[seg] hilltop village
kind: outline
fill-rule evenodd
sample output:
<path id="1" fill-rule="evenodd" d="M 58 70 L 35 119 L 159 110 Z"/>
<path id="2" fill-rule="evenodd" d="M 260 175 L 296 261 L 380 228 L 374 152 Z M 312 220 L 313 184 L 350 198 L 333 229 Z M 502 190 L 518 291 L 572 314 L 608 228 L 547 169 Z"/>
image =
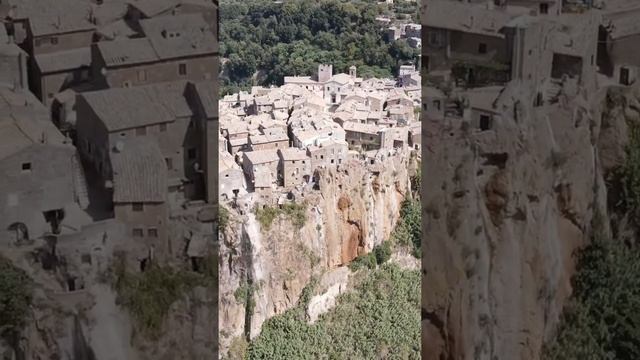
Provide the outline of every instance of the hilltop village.
<path id="1" fill-rule="evenodd" d="M 26 271 L 44 291 L 47 301 L 78 311 L 91 311 L 91 299 L 107 299 L 93 292 L 99 277 L 110 269 L 115 252 L 123 254 L 128 270 L 141 273 L 152 260 L 173 261 L 199 272 L 213 236 L 213 205 L 217 199 L 215 164 L 216 136 L 206 137 L 207 129 L 216 133 L 218 108 L 216 77 L 218 73 L 218 8 L 216 2 L 204 0 L 137 0 L 115 1 L 63 0 L 2 0 L 0 6 L 0 193 L 0 252 Z M 90 342 L 95 352 L 130 348 L 128 343 L 109 343 L 109 339 L 94 334 Z M 64 338 L 50 350 L 66 346 Z M 123 353 L 116 358 L 133 358 Z"/>
<path id="2" fill-rule="evenodd" d="M 460 118 L 470 120 L 471 127 L 480 131 L 490 131 L 500 116 L 499 101 L 508 98 L 516 88 L 531 90 L 533 108 L 552 107 L 565 95 L 594 92 L 596 88 L 608 85 L 630 85 L 636 81 L 640 60 L 628 46 L 640 35 L 640 31 L 631 23 L 640 10 L 638 2 L 623 0 L 596 1 L 524 0 L 470 1 L 466 3 L 443 0 L 431 0 L 423 7 L 424 41 L 422 68 L 426 83 L 423 95 L 423 110 L 426 118 L 438 122 Z"/>
<path id="3" fill-rule="evenodd" d="M 283 87 L 253 87 L 250 92 L 242 92 L 226 96 L 220 100 L 220 195 L 222 201 L 236 201 L 253 193 L 280 203 L 297 193 L 319 189 L 318 169 L 330 167 L 344 171 L 353 166 L 365 166 L 372 172 L 379 172 L 380 160 L 386 157 L 405 156 L 409 151 L 420 152 L 421 130 L 419 119 L 421 77 L 412 65 L 402 65 L 397 79 L 365 79 L 357 77 L 357 67 L 351 66 L 348 73 L 333 74 L 332 65 L 320 64 L 316 76 L 285 76 Z"/>

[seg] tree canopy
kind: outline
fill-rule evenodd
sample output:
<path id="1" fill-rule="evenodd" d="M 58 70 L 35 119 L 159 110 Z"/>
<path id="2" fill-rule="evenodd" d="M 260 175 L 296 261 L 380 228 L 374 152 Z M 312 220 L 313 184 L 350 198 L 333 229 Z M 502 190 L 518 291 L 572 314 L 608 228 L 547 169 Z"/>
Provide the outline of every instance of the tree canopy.
<path id="1" fill-rule="evenodd" d="M 252 85 L 281 85 L 285 76 L 309 76 L 315 73 L 319 63 L 328 63 L 333 65 L 334 72 L 346 72 L 351 65 L 357 65 L 361 77 L 392 77 L 402 63 L 416 62 L 420 51 L 412 48 L 402 39 L 389 44 L 385 40 L 383 27 L 376 23 L 374 18 L 389 11 L 387 5 L 371 1 L 317 0 L 290 1 L 279 3 L 264 0 L 236 1 L 227 0 L 221 3 L 221 17 L 220 50 L 223 61 L 222 86 L 229 92 Z M 417 7 L 408 2 L 399 2 L 402 11 L 412 11 L 417 14 Z"/>

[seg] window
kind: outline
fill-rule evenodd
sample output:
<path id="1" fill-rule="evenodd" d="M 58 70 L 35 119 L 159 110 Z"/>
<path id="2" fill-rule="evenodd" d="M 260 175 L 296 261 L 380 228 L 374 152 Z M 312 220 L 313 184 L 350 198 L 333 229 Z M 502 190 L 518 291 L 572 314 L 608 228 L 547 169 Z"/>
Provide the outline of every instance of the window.
<path id="1" fill-rule="evenodd" d="M 187 155 L 189 160 L 194 160 L 196 158 L 196 154 L 197 154 L 196 148 L 190 148 L 189 150 L 188 148 Z"/>
<path id="2" fill-rule="evenodd" d="M 478 47 L 478 52 L 481 54 L 486 54 L 487 52 L 487 45 L 484 43 L 480 43 Z"/>
<path id="3" fill-rule="evenodd" d="M 543 14 L 548 14 L 548 4 L 546 3 L 541 3 L 540 6 L 540 13 Z"/>
<path id="4" fill-rule="evenodd" d="M 136 129 L 136 135 L 138 136 L 142 136 L 146 135 L 146 127 L 139 127 L 137 128 Z"/>
<path id="5" fill-rule="evenodd" d="M 30 162 L 26 162 L 28 163 L 22 163 L 21 167 L 23 172 L 30 172 L 32 167 Z"/>
<path id="6" fill-rule="evenodd" d="M 167 125 L 165 124 L 160 124 L 159 127 L 159 131 L 161 132 L 165 132 L 167 129 Z"/>
<path id="7" fill-rule="evenodd" d="M 188 129 L 189 127 L 190 129 L 194 128 L 194 121 L 190 121 L 188 125 Z"/>
<path id="8" fill-rule="evenodd" d="M 490 130 L 491 126 L 491 120 L 490 116 L 486 115 L 480 115 L 480 130 L 484 131 L 489 130 Z"/>
<path id="9" fill-rule="evenodd" d="M 441 108 L 441 104 L 440 100 L 434 100 L 433 105 L 434 103 L 434 107 L 438 110 L 442 109 Z"/>
<path id="10" fill-rule="evenodd" d="M 139 81 L 143 82 L 147 80 L 147 75 L 145 70 L 139 70 L 138 73 L 138 81 Z"/>
<path id="11" fill-rule="evenodd" d="M 155 228 L 149 228 L 148 231 L 148 237 L 158 238 L 158 230 Z"/>
<path id="12" fill-rule="evenodd" d="M 48 100 L 49 99 L 53 98 L 54 94 L 52 93 L 48 93 L 47 96 Z"/>
<path id="13" fill-rule="evenodd" d="M 135 212 L 142 212 L 144 209 L 144 204 L 142 203 L 132 203 L 132 210 Z"/>
<path id="14" fill-rule="evenodd" d="M 436 47 L 442 46 L 441 45 L 442 41 L 442 37 L 440 32 L 435 31 L 431 31 L 429 34 L 429 37 L 428 42 L 429 40 L 429 45 Z"/>
<path id="15" fill-rule="evenodd" d="M 142 237 L 144 236 L 144 232 L 142 228 L 134 228 L 133 231 L 133 237 Z"/>
<path id="16" fill-rule="evenodd" d="M 179 67 L 178 69 L 179 75 L 183 76 L 187 74 L 187 65 L 185 63 L 181 63 L 180 65 L 179 63 Z"/>
<path id="17" fill-rule="evenodd" d="M 630 73 L 628 68 L 623 67 L 621 68 L 620 69 L 620 84 L 625 85 L 630 85 Z"/>
<path id="18" fill-rule="evenodd" d="M 42 42 L 42 39 L 40 38 L 36 38 L 35 41 L 35 46 L 37 47 L 41 46 Z"/>
<path id="19" fill-rule="evenodd" d="M 50 38 L 50 42 L 53 46 L 54 45 L 58 44 L 58 38 L 56 37 L 52 37 Z"/>
<path id="20" fill-rule="evenodd" d="M 128 88 L 131 87 L 131 82 L 129 81 L 124 81 L 122 85 L 124 88 Z"/>

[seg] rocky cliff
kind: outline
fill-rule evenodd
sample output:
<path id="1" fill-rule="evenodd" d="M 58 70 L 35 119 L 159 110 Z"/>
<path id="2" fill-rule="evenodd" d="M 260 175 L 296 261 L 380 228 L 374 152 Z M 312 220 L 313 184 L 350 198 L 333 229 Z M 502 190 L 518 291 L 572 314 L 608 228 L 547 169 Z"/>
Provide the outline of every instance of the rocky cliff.
<path id="1" fill-rule="evenodd" d="M 135 306 L 146 306 L 160 319 L 159 336 L 150 336 L 144 332 L 144 326 L 132 316 L 137 310 L 125 305 L 114 285 L 114 254 L 123 254 L 130 262 L 125 269 L 136 276 L 141 274 L 133 240 L 123 234 L 123 225 L 112 220 L 90 224 L 79 231 L 61 234 L 54 240 L 35 239 L 31 244 L 2 248 L 2 255 L 27 274 L 32 281 L 33 301 L 23 330 L 16 340 L 11 343 L 0 340 L 0 355 L 15 356 L 16 360 L 58 359 L 63 360 L 98 360 L 192 359 L 211 359 L 217 351 L 216 340 L 217 323 L 216 310 L 216 293 L 212 282 L 201 282 L 177 294 L 165 313 L 157 312 L 159 301 L 168 301 L 154 296 L 154 289 L 140 289 Z M 213 224 L 196 221 L 196 209 L 188 209 L 189 214 L 177 216 L 171 219 L 172 238 L 170 248 L 176 249 L 156 256 L 168 259 L 156 265 L 204 278 L 192 270 L 182 249 L 196 238 L 205 240 L 205 251 L 211 243 Z M 185 238 L 184 233 L 188 233 L 191 239 Z"/>
<path id="2" fill-rule="evenodd" d="M 332 301 L 343 289 L 348 277 L 340 267 L 387 239 L 399 216 L 400 206 L 410 187 L 410 177 L 416 168 L 416 155 L 408 151 L 395 153 L 393 150 L 383 155 L 373 164 L 364 165 L 362 160 L 353 160 L 334 168 L 321 169 L 317 174 L 319 180 L 316 189 L 306 188 L 293 191 L 289 201 L 304 205 L 305 223 L 297 228 L 286 214 L 276 217 L 269 226 L 262 226 L 256 218 L 255 207 L 277 207 L 277 195 L 261 196 L 255 193 L 230 206 L 231 218 L 222 236 L 220 275 L 220 335 L 222 354 L 234 338 L 246 335 L 252 338 L 259 334 L 261 326 L 265 320 L 294 306 L 312 277 L 319 279 L 321 283 L 332 283 L 323 287 L 326 293 L 311 303 L 318 307 L 309 310 L 312 319 L 328 308 Z M 252 301 L 248 301 L 238 293 L 245 294 L 248 287 Z"/>
<path id="3" fill-rule="evenodd" d="M 473 130 L 463 121 L 424 123 L 426 172 L 423 178 L 423 222 L 425 237 L 423 248 L 423 359 L 540 359 L 543 342 L 553 335 L 564 304 L 571 292 L 570 280 L 575 266 L 574 251 L 589 241 L 590 224 L 596 210 L 606 215 L 607 193 L 605 180 L 613 168 L 622 162 L 628 135 L 625 119 L 638 119 L 637 95 L 632 91 L 605 89 L 592 94 L 565 89 L 557 103 L 539 107 L 532 107 L 533 96 L 524 87 L 514 83 L 508 86 L 499 99 L 496 110 L 501 116 L 492 130 L 481 132 Z"/>

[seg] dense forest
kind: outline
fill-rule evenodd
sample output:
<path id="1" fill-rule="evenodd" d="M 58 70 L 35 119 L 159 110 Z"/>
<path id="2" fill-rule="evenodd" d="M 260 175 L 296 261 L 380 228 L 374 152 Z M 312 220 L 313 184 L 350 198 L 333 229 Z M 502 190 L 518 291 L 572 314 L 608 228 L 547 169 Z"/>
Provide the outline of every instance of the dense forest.
<path id="1" fill-rule="evenodd" d="M 239 337 L 233 345 L 230 354 L 231 359 L 317 359 L 321 358 L 338 359 L 373 359 L 377 358 L 398 359 L 420 359 L 420 323 L 419 319 L 420 293 L 420 275 L 418 270 L 404 270 L 391 263 L 385 263 L 371 271 L 360 272 L 361 280 L 354 290 L 339 297 L 337 306 L 312 325 L 306 322 L 305 308 L 313 291 L 313 281 L 303 292 L 298 306 L 268 320 L 263 326 L 261 334 L 249 344 Z"/>
<path id="2" fill-rule="evenodd" d="M 380 15 L 387 15 L 406 22 L 417 21 L 417 3 L 399 0 L 390 5 L 374 1 L 318 0 L 281 1 L 253 0 L 245 1 L 223 0 L 221 4 L 220 50 L 222 61 L 222 93 L 226 94 L 253 85 L 282 85 L 284 75 L 314 75 L 320 62 L 333 64 L 334 72 L 346 72 L 349 66 L 357 65 L 359 77 L 389 77 L 395 75 L 400 64 L 416 63 L 420 52 L 412 48 L 402 39 L 389 43 L 385 42 L 384 28 L 375 22 L 375 18 Z"/>

